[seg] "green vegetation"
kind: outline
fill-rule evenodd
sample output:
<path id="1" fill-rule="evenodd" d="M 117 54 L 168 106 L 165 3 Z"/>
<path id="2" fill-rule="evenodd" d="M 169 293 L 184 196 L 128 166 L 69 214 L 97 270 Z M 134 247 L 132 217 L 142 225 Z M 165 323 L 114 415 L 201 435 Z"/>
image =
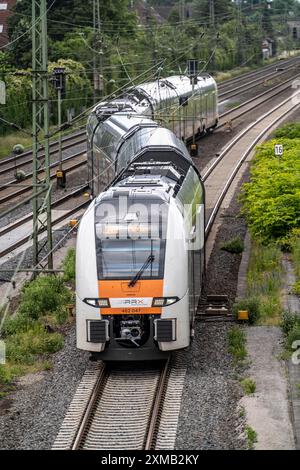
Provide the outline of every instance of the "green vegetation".
<path id="1" fill-rule="evenodd" d="M 293 291 L 296 295 L 300 296 L 300 231 L 299 229 L 298 237 L 294 237 L 291 242 L 291 247 L 292 259 L 294 266 L 296 278 L 296 282 L 293 286 Z"/>
<path id="2" fill-rule="evenodd" d="M 279 50 L 295 49 L 298 43 L 287 35 L 286 27 L 282 22 L 277 5 L 279 1 L 274 0 L 271 11 L 267 8 L 254 8 L 252 3 L 244 0 L 242 11 L 232 0 L 215 0 L 215 26 L 210 25 L 209 0 L 193 0 L 193 15 L 184 21 L 181 15 L 179 0 L 169 1 L 151 0 L 145 4 L 146 14 L 139 18 L 138 0 L 104 0 L 100 2 L 101 32 L 93 29 L 93 0 L 88 0 L 84 3 L 79 0 L 56 0 L 48 12 L 49 60 L 49 75 L 55 65 L 66 67 L 67 77 L 66 95 L 63 104 L 63 118 L 67 119 L 68 111 L 77 114 L 83 109 L 92 104 L 93 68 L 94 51 L 96 51 L 96 65 L 99 72 L 99 80 L 102 90 L 95 90 L 98 98 L 112 93 L 142 73 L 147 72 L 141 81 L 185 71 L 187 59 L 194 57 L 200 61 L 200 67 L 207 71 L 221 74 L 233 69 L 245 71 L 262 64 L 261 42 L 266 36 L 274 39 L 274 51 Z M 11 44 L 6 52 L 0 51 L 0 76 L 7 84 L 7 104 L 3 109 L 3 118 L 23 128 L 29 127 L 31 117 L 31 0 L 21 0 L 12 9 L 16 12 L 10 16 L 8 33 Z M 169 6 L 173 4 L 166 21 L 157 21 L 157 14 L 150 6 Z M 57 124 L 56 101 L 56 93 L 50 85 L 51 101 L 51 124 Z M 11 133 L 12 127 L 0 122 L 0 135 Z M 295 2 L 288 8 L 297 14 L 299 5 Z"/>
<path id="3" fill-rule="evenodd" d="M 244 251 L 244 244 L 242 239 L 240 237 L 236 237 L 226 242 L 221 245 L 221 250 L 223 250 L 231 253 L 238 254 Z"/>
<path id="4" fill-rule="evenodd" d="M 253 242 L 252 245 L 250 260 L 247 275 L 247 296 L 252 299 L 255 298 L 257 303 L 256 320 L 260 320 L 264 324 L 278 324 L 282 310 L 281 306 L 280 297 L 282 270 L 281 259 L 282 254 L 279 248 L 273 244 L 266 246 Z"/>
<path id="5" fill-rule="evenodd" d="M 293 293 L 299 296 L 300 296 L 300 280 L 298 280 L 293 286 Z"/>
<path id="6" fill-rule="evenodd" d="M 299 315 L 289 312 L 283 312 L 282 317 L 281 323 L 280 325 L 286 337 L 286 347 L 287 351 L 291 352 L 292 350 L 292 346 L 294 341 L 300 340 L 300 319 Z"/>
<path id="7" fill-rule="evenodd" d="M 237 364 L 242 362 L 246 357 L 247 356 L 246 345 L 246 336 L 244 331 L 240 327 L 236 326 L 229 330 L 228 335 L 228 341 L 229 351 L 232 355 L 235 363 Z"/>
<path id="8" fill-rule="evenodd" d="M 22 132 L 14 132 L 16 133 L 5 135 L 7 136 L 1 136 L 0 143 L 0 158 L 5 157 L 11 154 L 13 149 L 14 145 L 19 144 L 23 145 L 24 149 L 29 148 L 32 146 L 32 137 Z"/>
<path id="9" fill-rule="evenodd" d="M 0 366 L 0 393 L 3 397 L 11 389 L 13 380 L 17 377 L 26 373 L 44 370 L 51 368 L 50 355 L 62 348 L 64 341 L 61 327 L 69 321 L 66 305 L 73 301 L 73 293 L 66 286 L 64 282 L 73 279 L 72 262 L 75 254 L 70 249 L 63 263 L 65 272 L 64 276 L 40 276 L 23 287 L 19 305 L 16 312 L 8 316 L 5 320 L 1 331 L 1 335 L 6 347 L 6 364 Z"/>
<path id="10" fill-rule="evenodd" d="M 273 134 L 274 138 L 298 139 L 300 139 L 300 123 L 295 122 L 297 123 L 289 123 L 274 131 Z"/>
<path id="11" fill-rule="evenodd" d="M 63 262 L 63 267 L 64 273 L 63 277 L 65 281 L 75 281 L 75 258 L 76 252 L 75 254 L 75 249 L 71 248 L 72 249 L 69 249 L 65 258 Z"/>
<path id="12" fill-rule="evenodd" d="M 245 378 L 240 381 L 240 383 L 241 385 L 245 394 L 248 395 L 252 394 L 255 392 L 256 388 L 256 383 L 253 379 L 249 378 Z"/>
<path id="13" fill-rule="evenodd" d="M 299 284 L 300 266 L 300 180 L 299 176 L 300 154 L 300 128 L 299 123 L 285 125 L 274 132 L 274 139 L 258 147 L 250 169 L 251 181 L 243 185 L 241 199 L 243 206 L 242 213 L 246 218 L 252 237 L 252 251 L 247 276 L 247 298 L 244 302 L 255 299 L 256 303 L 254 322 L 258 320 L 264 324 L 278 324 L 282 313 L 280 293 L 282 272 L 282 250 L 290 251 L 295 267 L 297 281 L 294 287 L 294 292 L 298 294 L 300 290 Z M 284 154 L 279 160 L 274 155 L 274 146 L 279 143 L 284 145 Z M 295 333 L 290 333 L 289 344 Z"/>
<path id="14" fill-rule="evenodd" d="M 246 430 L 246 435 L 248 447 L 250 450 L 254 448 L 254 443 L 258 442 L 257 441 L 257 433 L 252 427 L 248 426 L 246 426 L 245 432 Z"/>
<path id="15" fill-rule="evenodd" d="M 284 154 L 278 162 L 278 157 L 274 157 L 274 147 L 278 140 L 272 140 L 258 147 L 254 160 L 251 166 L 251 182 L 243 185 L 242 193 L 243 213 L 246 218 L 252 235 L 256 240 L 260 240 L 264 245 L 274 241 L 278 244 L 285 239 L 292 229 L 300 228 L 300 180 L 299 176 L 300 154 L 300 139 L 288 139 L 286 138 L 279 141 L 284 147 Z"/>
<path id="16" fill-rule="evenodd" d="M 20 75 L 6 74 L 1 67 L 1 57 L 8 59 L 7 54 L 0 51 L 0 79 L 5 79 L 7 91 L 7 105 L 1 108 L 1 116 L 7 121 L 15 124 L 23 129 L 27 129 L 31 123 L 31 99 L 32 91 L 30 70 L 17 70 Z M 79 114 L 82 108 L 91 103 L 92 87 L 84 66 L 75 60 L 69 59 L 60 59 L 54 62 L 49 62 L 48 70 L 50 75 L 55 67 L 64 67 L 66 72 L 66 95 L 62 105 L 62 112 L 63 120 L 67 121 L 68 117 L 68 110 L 72 110 L 73 114 Z M 11 153 L 13 145 L 17 143 L 21 143 L 27 146 L 31 144 L 31 136 L 19 131 L 17 134 L 10 135 L 1 147 L 1 155 L 7 150 L 7 154 Z M 51 123 L 55 125 L 57 118 L 57 99 L 56 92 L 52 86 L 49 86 L 49 93 L 51 112 Z M 11 134 L 12 130 L 12 126 L 0 121 L 0 134 Z"/>

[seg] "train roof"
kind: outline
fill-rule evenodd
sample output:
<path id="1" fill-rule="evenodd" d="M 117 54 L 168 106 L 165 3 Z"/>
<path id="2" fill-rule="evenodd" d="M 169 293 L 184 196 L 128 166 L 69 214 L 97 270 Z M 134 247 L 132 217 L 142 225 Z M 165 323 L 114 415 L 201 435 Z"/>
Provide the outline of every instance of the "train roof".
<path id="1" fill-rule="evenodd" d="M 158 101 L 162 101 L 178 96 L 188 96 L 192 93 L 191 88 L 191 83 L 190 78 L 184 75 L 180 75 L 178 76 L 172 76 L 145 83 L 137 86 L 136 89 L 147 95 L 149 99 L 153 102 Z M 195 87 L 203 89 L 204 92 L 209 91 L 216 88 L 216 83 L 214 79 L 208 74 L 204 74 L 197 77 L 197 82 L 195 85 Z"/>
<path id="2" fill-rule="evenodd" d="M 174 189 L 178 184 L 180 185 L 183 180 L 181 171 L 171 162 L 147 162 L 145 163 L 135 163 L 129 166 L 126 170 L 105 192 L 101 193 L 96 199 L 96 206 L 100 203 L 106 201 L 113 200 L 118 197 L 127 197 L 131 200 L 146 200 L 150 203 L 152 199 L 161 200 L 168 203 L 170 199 L 170 189 Z"/>
<path id="3" fill-rule="evenodd" d="M 184 158 L 188 166 L 192 164 L 192 160 L 186 147 L 182 141 L 170 130 L 159 126 L 157 123 L 150 119 L 138 116 L 121 113 L 116 113 L 104 122 L 95 138 L 94 144 L 97 146 L 97 138 L 101 142 L 102 148 L 102 152 L 104 152 L 111 162 L 115 162 L 119 159 L 124 160 L 127 164 L 134 160 L 137 156 L 147 153 L 147 157 L 149 160 L 149 152 L 162 152 L 166 153 L 167 151 L 176 153 L 178 158 Z M 163 160 L 170 159 L 170 156 L 166 156 Z"/>

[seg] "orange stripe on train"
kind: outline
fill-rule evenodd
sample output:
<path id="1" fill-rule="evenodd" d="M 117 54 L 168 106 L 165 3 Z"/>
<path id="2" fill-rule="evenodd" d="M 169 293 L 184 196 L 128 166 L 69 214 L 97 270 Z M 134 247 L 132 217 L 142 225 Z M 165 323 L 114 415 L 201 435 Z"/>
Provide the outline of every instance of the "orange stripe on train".
<path id="1" fill-rule="evenodd" d="M 104 280 L 98 281 L 98 290 L 100 298 L 119 299 L 137 299 L 159 297 L 163 297 L 163 279 L 158 280 L 140 280 L 132 287 L 127 286 L 130 281 L 120 280 Z M 133 315 L 152 314 L 161 314 L 161 307 L 143 307 L 131 305 L 127 307 L 109 308 L 101 308 L 100 310 L 102 315 L 124 315 L 129 314 Z"/>

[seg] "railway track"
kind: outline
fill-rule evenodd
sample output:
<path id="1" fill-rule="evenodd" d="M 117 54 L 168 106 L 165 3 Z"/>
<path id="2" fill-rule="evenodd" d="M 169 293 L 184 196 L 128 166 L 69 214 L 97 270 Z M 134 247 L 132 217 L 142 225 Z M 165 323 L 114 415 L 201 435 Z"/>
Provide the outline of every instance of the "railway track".
<path id="1" fill-rule="evenodd" d="M 30 149 L 25 151 L 20 155 L 13 156 L 9 156 L 0 160 L 0 176 L 2 176 L 9 172 L 14 171 L 22 166 L 22 168 L 27 165 L 32 165 L 32 150 Z M 86 140 L 85 138 L 86 132 L 84 127 L 80 131 L 65 137 L 62 140 L 62 151 L 65 151 L 77 145 L 83 144 Z M 58 141 L 50 142 L 50 155 L 56 155 L 58 152 Z M 39 157 L 40 159 L 44 157 L 44 153 L 40 152 Z"/>
<path id="2" fill-rule="evenodd" d="M 225 112 L 220 116 L 221 121 L 218 125 L 216 130 L 223 128 L 225 126 L 228 119 L 233 121 L 256 109 L 272 99 L 283 93 L 290 88 L 293 81 L 298 76 L 294 76 L 256 96 L 237 106 Z M 27 187 L 22 187 L 16 190 L 14 185 L 9 188 L 4 185 L 0 190 L 0 206 L 13 200 L 25 194 L 31 190 Z M 66 159 L 66 164 L 65 168 L 67 173 L 82 168 L 87 164 L 84 155 L 80 152 L 72 155 Z M 28 236 L 23 236 L 16 241 L 13 235 L 12 240 L 11 247 L 8 246 L 0 252 L 0 259 L 6 256 L 11 252 L 23 245 L 28 241 Z M 65 217 L 60 215 L 58 222 L 62 222 L 62 220 L 68 220 L 74 213 L 79 211 L 87 206 L 88 202 L 84 201 L 74 205 L 74 208 L 65 213 Z M 29 215 L 21 219 L 11 226 L 12 233 L 24 223 L 28 223 Z M 54 203 L 53 208 L 63 204 L 67 200 L 71 200 L 73 196 L 71 195 L 61 199 L 59 203 Z M 0 236 L 8 233 L 10 226 L 5 228 L 5 232 L 0 231 Z M 55 170 L 51 175 L 51 179 L 55 179 Z M 57 222 L 56 217 L 54 217 L 54 226 Z M 31 174 L 28 174 L 27 176 L 30 181 Z M 208 175 L 204 174 L 204 182 Z M 5 193 L 1 197 L 1 190 Z M 225 155 L 223 151 L 220 158 Z"/>
<path id="3" fill-rule="evenodd" d="M 255 71 L 246 73 L 228 80 L 221 82 L 218 86 L 220 93 L 218 98 L 225 98 L 229 99 L 237 95 L 242 89 L 246 91 L 255 87 L 259 84 L 264 82 L 266 78 L 270 78 L 274 76 L 280 76 L 290 70 L 291 70 L 300 63 L 300 57 L 296 57 L 269 65 Z M 10 156 L 0 160 L 0 176 L 6 175 L 8 172 L 12 172 L 32 163 L 32 152 L 29 148 L 23 154 L 12 157 Z M 85 144 L 86 131 L 83 127 L 80 131 L 63 138 L 62 143 L 62 150 L 65 151 L 77 145 Z M 50 155 L 55 155 L 58 151 L 58 141 L 50 142 Z M 278 68 L 285 68 L 282 72 L 278 73 Z M 240 86 L 235 86 L 237 82 Z M 44 156 L 42 153 L 41 158 Z M 225 90 L 229 87 L 229 90 Z"/>
<path id="4" fill-rule="evenodd" d="M 175 358 L 170 358 L 165 362 L 147 366 L 139 364 L 118 366 L 111 367 L 102 363 L 93 364 L 86 372 L 76 392 L 52 449 L 93 450 L 116 449 L 137 450 L 172 449 L 175 444 L 177 424 L 185 375 L 185 368 L 178 353 Z"/>
<path id="5" fill-rule="evenodd" d="M 217 128 L 218 129 L 225 126 L 229 118 L 232 121 L 237 119 L 271 99 L 278 94 L 287 90 L 294 79 L 300 76 L 300 75 L 296 75 L 293 77 L 288 79 L 261 93 L 257 96 L 248 100 L 221 114 L 219 119 L 224 121 L 219 124 Z M 0 188 L 0 194 L 5 192 L 4 196 L 0 196 L 0 206 L 5 203 L 14 199 L 24 194 L 31 189 L 24 187 L 16 191 L 14 185 L 17 184 L 15 179 L 14 179 L 3 184 Z M 84 166 L 85 159 L 78 163 L 73 163 L 77 158 L 85 155 L 85 152 L 77 152 L 63 159 L 65 169 L 67 173 L 71 171 L 75 170 Z M 30 181 L 33 173 L 27 173 L 25 177 L 20 184 L 26 181 Z M 2 174 L 12 170 L 12 165 L 11 167 L 0 170 Z M 55 169 L 58 165 L 58 161 L 52 163 L 50 168 Z M 56 177 L 55 172 L 52 172 L 51 178 L 53 179 Z M 40 174 L 42 174 L 44 170 L 40 169 Z M 258 85 L 251 85 L 251 88 L 256 86 Z M 69 147 L 75 144 L 68 144 Z M 9 188 L 12 184 L 14 186 Z M 244 111 L 240 111 L 243 109 L 244 107 Z"/>
<path id="6" fill-rule="evenodd" d="M 0 187 L 0 207 L 6 203 L 14 200 L 25 194 L 32 192 L 32 173 L 28 173 L 22 181 L 17 184 L 14 179 L 4 184 Z M 67 174 L 71 172 L 79 169 L 86 166 L 86 152 L 77 152 L 63 160 L 64 164 L 64 169 Z M 58 162 L 55 162 L 50 165 L 51 172 L 50 175 L 51 180 L 56 180 L 56 169 L 58 166 Z M 41 178 L 44 173 L 44 169 L 42 169 L 38 172 Z M 24 184 L 26 181 L 26 185 Z"/>
<path id="7" fill-rule="evenodd" d="M 0 252 L 0 265 L 5 261 L 2 259 L 22 246 L 27 244 L 31 245 L 32 223 L 33 217 L 32 213 L 24 215 L 23 217 L 0 229 L 0 236 L 2 248 Z M 89 205 L 89 200 L 82 200 L 83 196 L 82 195 L 84 191 L 88 189 L 88 186 L 84 185 L 76 190 L 58 199 L 51 204 L 52 214 L 53 212 L 52 221 L 52 227 L 67 221 L 75 214 L 77 214 L 85 209 Z M 18 229 L 23 226 L 20 238 L 19 236 Z M 41 229 L 39 233 L 42 234 L 45 232 Z M 68 207 L 68 204 L 71 200 L 71 207 Z M 26 233 L 26 227 L 28 232 L 24 235 L 24 230 Z"/>
<path id="8" fill-rule="evenodd" d="M 273 78 L 281 77 L 283 75 L 299 67 L 300 63 L 299 59 L 285 69 L 284 66 L 282 71 L 278 71 L 276 70 L 263 75 L 262 77 L 254 78 L 250 82 L 246 83 L 239 84 L 239 85 L 222 92 L 222 88 L 220 89 L 219 98 L 223 98 L 229 99 L 234 97 L 242 92 L 248 91 L 260 85 Z"/>

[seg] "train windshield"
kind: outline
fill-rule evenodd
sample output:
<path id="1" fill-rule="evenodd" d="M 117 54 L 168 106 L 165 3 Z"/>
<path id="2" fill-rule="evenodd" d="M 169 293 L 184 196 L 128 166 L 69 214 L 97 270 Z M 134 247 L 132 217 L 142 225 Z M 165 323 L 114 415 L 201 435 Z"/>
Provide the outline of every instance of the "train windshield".
<path id="1" fill-rule="evenodd" d="M 96 246 L 98 279 L 131 279 L 138 275 L 139 279 L 158 279 L 163 278 L 165 249 L 165 236 L 168 206 L 160 200 L 152 201 L 140 201 L 133 204 L 127 203 L 125 208 L 120 208 L 119 200 L 109 201 L 109 207 L 106 203 L 101 203 L 96 207 L 95 218 L 95 224 Z"/>
<path id="2" fill-rule="evenodd" d="M 97 254 L 98 274 L 100 279 L 130 279 L 134 277 L 145 264 L 151 255 L 152 262 L 148 262 L 139 279 L 146 279 L 159 278 L 162 274 L 160 273 L 162 266 L 162 260 L 164 249 L 162 245 L 162 240 L 141 239 L 137 240 L 99 240 L 97 243 L 98 247 Z"/>

